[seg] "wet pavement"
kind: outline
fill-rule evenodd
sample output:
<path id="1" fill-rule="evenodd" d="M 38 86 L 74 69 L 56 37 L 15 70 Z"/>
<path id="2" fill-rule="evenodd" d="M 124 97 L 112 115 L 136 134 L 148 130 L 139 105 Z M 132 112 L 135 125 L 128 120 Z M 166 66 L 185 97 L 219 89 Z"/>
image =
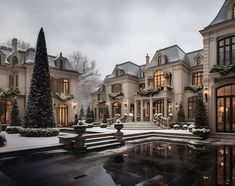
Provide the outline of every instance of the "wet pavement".
<path id="1" fill-rule="evenodd" d="M 47 152 L 30 154 L 26 156 L 0 160 L 0 184 L 5 186 L 18 185 L 35 186 L 60 185 L 93 186 L 113 186 L 117 185 L 126 186 L 142 186 L 140 185 L 148 186 L 152 185 L 156 186 L 170 185 L 175 186 L 200 185 L 235 185 L 235 146 L 216 146 L 194 145 L 165 142 L 148 142 L 129 146 L 97 152 L 93 152 L 82 154 L 78 154 L 63 150 L 45 151 Z"/>

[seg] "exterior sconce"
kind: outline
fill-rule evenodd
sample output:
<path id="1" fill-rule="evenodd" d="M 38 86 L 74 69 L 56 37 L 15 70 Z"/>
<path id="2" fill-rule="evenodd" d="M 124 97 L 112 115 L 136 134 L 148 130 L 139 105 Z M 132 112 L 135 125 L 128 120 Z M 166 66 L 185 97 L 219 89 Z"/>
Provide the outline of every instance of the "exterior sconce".
<path id="1" fill-rule="evenodd" d="M 204 90 L 204 94 L 206 102 L 208 101 L 208 88 L 205 88 Z"/>

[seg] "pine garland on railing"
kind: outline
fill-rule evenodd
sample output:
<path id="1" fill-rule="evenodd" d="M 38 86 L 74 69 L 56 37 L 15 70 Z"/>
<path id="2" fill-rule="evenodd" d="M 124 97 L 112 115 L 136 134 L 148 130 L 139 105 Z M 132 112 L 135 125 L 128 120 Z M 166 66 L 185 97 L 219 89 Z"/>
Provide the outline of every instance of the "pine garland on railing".
<path id="1" fill-rule="evenodd" d="M 149 95 L 153 96 L 158 94 L 158 93 L 164 88 L 160 87 L 155 89 L 151 88 L 144 89 L 137 91 L 138 96 L 139 95 L 142 96 L 151 96 Z"/>
<path id="2" fill-rule="evenodd" d="M 203 89 L 203 87 L 197 86 L 187 86 L 183 89 L 186 90 L 188 90 L 194 92 L 192 93 L 197 93 Z"/>
<path id="3" fill-rule="evenodd" d="M 108 95 L 110 99 L 115 100 L 117 97 L 125 95 L 121 92 L 117 92 L 119 93 L 111 93 Z"/>
<path id="4" fill-rule="evenodd" d="M 214 65 L 210 71 L 210 73 L 213 73 L 218 72 L 219 74 L 224 76 L 232 72 L 235 72 L 235 65 L 227 65 L 229 66 L 221 65 Z"/>
<path id="5" fill-rule="evenodd" d="M 12 88 L 8 90 L 6 90 L 2 88 L 0 88 L 0 98 L 7 98 L 13 96 L 15 96 L 19 95 L 20 91 L 19 92 L 18 88 Z"/>
<path id="6" fill-rule="evenodd" d="M 52 93 L 52 97 L 63 102 L 66 102 L 74 98 L 75 97 L 71 94 L 67 94 L 61 93 L 55 92 L 57 93 Z"/>

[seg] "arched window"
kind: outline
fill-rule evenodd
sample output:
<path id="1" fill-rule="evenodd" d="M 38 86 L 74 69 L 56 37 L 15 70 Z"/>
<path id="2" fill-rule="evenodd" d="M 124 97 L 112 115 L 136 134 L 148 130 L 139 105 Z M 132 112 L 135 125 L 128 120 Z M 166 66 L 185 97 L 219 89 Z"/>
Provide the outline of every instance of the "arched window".
<path id="1" fill-rule="evenodd" d="M 235 65 L 235 36 L 231 36 L 224 38 L 218 41 L 218 65 L 228 65 L 232 64 Z"/>
<path id="2" fill-rule="evenodd" d="M 162 56 L 159 56 L 157 62 L 158 67 L 160 64 L 161 66 L 163 59 L 162 61 Z"/>
<path id="3" fill-rule="evenodd" d="M 154 78 L 154 88 L 160 87 L 164 86 L 164 73 L 161 71 L 157 71 L 156 73 L 155 71 Z"/>
<path id="4" fill-rule="evenodd" d="M 235 132 L 235 84 L 229 84 L 231 85 L 226 85 L 218 88 L 216 91 L 216 128 L 218 132 Z"/>
<path id="5" fill-rule="evenodd" d="M 192 80 L 192 85 L 201 86 L 203 85 L 203 72 L 198 72 L 194 74 L 193 73 Z"/>
<path id="6" fill-rule="evenodd" d="M 197 57 L 196 60 L 196 66 L 197 66 L 202 64 L 201 57 Z"/>
<path id="7" fill-rule="evenodd" d="M 197 101 L 198 97 L 196 96 L 189 98 L 188 101 L 188 118 L 194 118 L 196 113 L 196 109 Z"/>
<path id="8" fill-rule="evenodd" d="M 18 64 L 18 60 L 16 56 L 13 56 L 12 61 L 12 65 L 14 65 Z"/>
<path id="9" fill-rule="evenodd" d="M 112 86 L 112 93 L 121 93 L 122 91 L 122 85 L 120 84 L 115 84 L 113 85 Z"/>

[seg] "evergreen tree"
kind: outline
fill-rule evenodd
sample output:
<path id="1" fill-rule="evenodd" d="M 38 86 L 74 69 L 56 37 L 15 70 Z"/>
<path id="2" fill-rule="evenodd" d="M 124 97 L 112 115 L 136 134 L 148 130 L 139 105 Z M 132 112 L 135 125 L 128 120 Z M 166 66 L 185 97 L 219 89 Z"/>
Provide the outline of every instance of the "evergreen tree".
<path id="1" fill-rule="evenodd" d="M 84 118 L 84 110 L 82 105 L 80 109 L 79 120 L 85 119 Z"/>
<path id="2" fill-rule="evenodd" d="M 90 108 L 90 107 L 88 104 L 86 115 L 86 123 L 92 123 L 93 121 L 92 114 Z"/>
<path id="3" fill-rule="evenodd" d="M 78 123 L 78 114 L 76 113 L 74 117 L 74 125 L 77 125 Z"/>
<path id="4" fill-rule="evenodd" d="M 106 105 L 103 116 L 102 123 L 107 123 L 107 119 L 109 118 L 109 111 L 107 106 Z"/>
<path id="5" fill-rule="evenodd" d="M 94 113 L 92 109 L 91 112 L 92 122 L 94 122 Z"/>
<path id="6" fill-rule="evenodd" d="M 53 112 L 51 92 L 50 83 L 50 75 L 48 61 L 47 51 L 45 38 L 43 30 L 43 28 L 41 28 L 41 29 L 38 36 L 36 49 L 35 60 L 33 70 L 29 95 L 25 114 L 24 125 L 25 127 L 34 128 L 50 128 L 55 126 L 54 116 Z"/>
<path id="7" fill-rule="evenodd" d="M 13 106 L 11 112 L 11 119 L 9 125 L 12 126 L 21 126 L 22 124 L 21 118 L 20 118 L 18 106 L 17 102 L 17 98 L 15 97 L 13 101 Z"/>
<path id="8" fill-rule="evenodd" d="M 197 107 L 196 112 L 195 121 L 195 125 L 198 127 L 207 127 L 208 125 L 208 119 L 205 105 L 203 101 L 203 96 L 201 92 L 198 95 L 197 104 L 196 109 Z"/>
<path id="9" fill-rule="evenodd" d="M 180 103 L 179 108 L 179 110 L 177 114 L 177 118 L 178 122 L 182 122 L 185 121 L 185 116 L 184 109 L 182 103 Z"/>

